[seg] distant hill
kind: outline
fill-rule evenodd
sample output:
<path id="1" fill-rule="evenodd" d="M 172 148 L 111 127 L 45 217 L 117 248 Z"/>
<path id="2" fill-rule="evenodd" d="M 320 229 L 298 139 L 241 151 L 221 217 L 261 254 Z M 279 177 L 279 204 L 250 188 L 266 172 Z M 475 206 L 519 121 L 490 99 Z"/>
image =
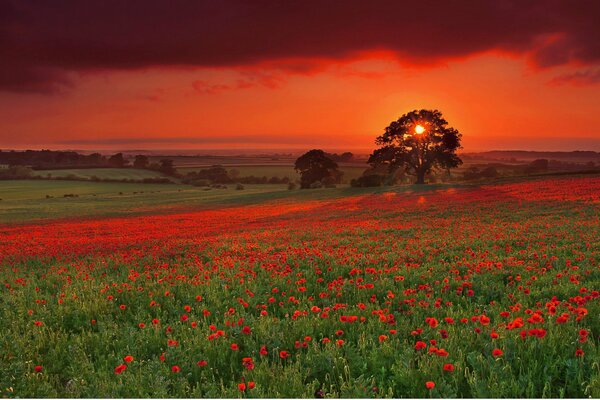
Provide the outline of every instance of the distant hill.
<path id="1" fill-rule="evenodd" d="M 600 162 L 600 152 L 590 151 L 581 151 L 561 152 L 555 151 L 551 152 L 533 151 L 513 150 L 491 151 L 471 153 L 462 153 L 461 156 L 464 160 L 481 160 L 507 162 L 529 162 L 538 159 L 544 159 L 583 164 L 591 162 Z"/>

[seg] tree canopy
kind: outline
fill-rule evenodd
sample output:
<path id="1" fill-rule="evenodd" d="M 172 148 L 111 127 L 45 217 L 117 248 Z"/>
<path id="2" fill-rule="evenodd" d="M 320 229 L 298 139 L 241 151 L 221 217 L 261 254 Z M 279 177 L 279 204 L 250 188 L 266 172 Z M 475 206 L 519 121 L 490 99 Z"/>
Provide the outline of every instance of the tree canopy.
<path id="1" fill-rule="evenodd" d="M 454 168 L 460 165 L 462 161 L 455 152 L 461 148 L 460 140 L 462 136 L 455 128 L 448 127 L 448 123 L 443 117 L 441 111 L 421 109 L 409 112 L 390 124 L 382 135 L 376 138 L 376 144 L 381 146 L 371 154 L 368 163 L 375 167 L 385 165 L 390 173 L 402 168 L 408 173 L 416 175 L 418 184 L 424 183 L 426 174 L 437 168 L 444 169 Z"/>
<path id="2" fill-rule="evenodd" d="M 338 169 L 338 164 L 326 155 L 326 153 L 322 150 L 314 149 L 309 151 L 297 159 L 295 163 L 295 169 L 301 176 L 301 188 L 309 188 L 318 182 L 325 185 L 330 184 L 339 183 L 342 174 Z"/>

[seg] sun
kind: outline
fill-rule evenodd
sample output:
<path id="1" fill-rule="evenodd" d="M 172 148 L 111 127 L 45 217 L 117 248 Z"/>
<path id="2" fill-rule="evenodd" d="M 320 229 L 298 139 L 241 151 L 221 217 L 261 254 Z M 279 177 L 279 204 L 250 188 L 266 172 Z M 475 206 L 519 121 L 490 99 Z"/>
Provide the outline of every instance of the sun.
<path id="1" fill-rule="evenodd" d="M 418 134 L 422 134 L 425 130 L 425 128 L 421 125 L 419 124 L 415 126 L 415 133 Z"/>

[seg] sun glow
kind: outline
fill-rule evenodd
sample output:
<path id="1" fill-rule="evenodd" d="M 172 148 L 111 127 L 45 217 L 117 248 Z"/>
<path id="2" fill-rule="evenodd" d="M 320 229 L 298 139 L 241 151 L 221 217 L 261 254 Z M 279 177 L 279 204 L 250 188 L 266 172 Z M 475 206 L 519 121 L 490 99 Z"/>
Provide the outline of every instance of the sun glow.
<path id="1" fill-rule="evenodd" d="M 418 124 L 419 125 L 416 125 L 415 129 L 415 133 L 418 134 L 422 134 L 425 130 L 425 129 L 422 125 Z"/>

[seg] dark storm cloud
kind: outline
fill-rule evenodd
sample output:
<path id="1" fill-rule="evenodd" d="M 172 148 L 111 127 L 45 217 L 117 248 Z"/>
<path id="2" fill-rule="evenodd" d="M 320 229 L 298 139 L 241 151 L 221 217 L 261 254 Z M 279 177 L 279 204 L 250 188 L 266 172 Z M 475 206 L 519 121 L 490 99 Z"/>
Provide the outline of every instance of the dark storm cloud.
<path id="1" fill-rule="evenodd" d="M 600 30 L 596 21 L 600 12 L 600 0 L 509 1 L 365 1 L 361 0 L 313 1 L 182 1 L 120 0 L 84 1 L 0 0 L 0 90 L 43 92 L 54 91 L 69 83 L 67 73 L 90 70 L 120 70 L 161 66 L 184 67 L 225 67 L 280 63 L 282 68 L 309 70 L 323 60 L 350 58 L 362 52 L 383 50 L 390 51 L 404 64 L 433 64 L 490 50 L 496 50 L 527 55 L 536 66 L 545 67 L 568 64 L 593 65 L 600 63 Z"/>

